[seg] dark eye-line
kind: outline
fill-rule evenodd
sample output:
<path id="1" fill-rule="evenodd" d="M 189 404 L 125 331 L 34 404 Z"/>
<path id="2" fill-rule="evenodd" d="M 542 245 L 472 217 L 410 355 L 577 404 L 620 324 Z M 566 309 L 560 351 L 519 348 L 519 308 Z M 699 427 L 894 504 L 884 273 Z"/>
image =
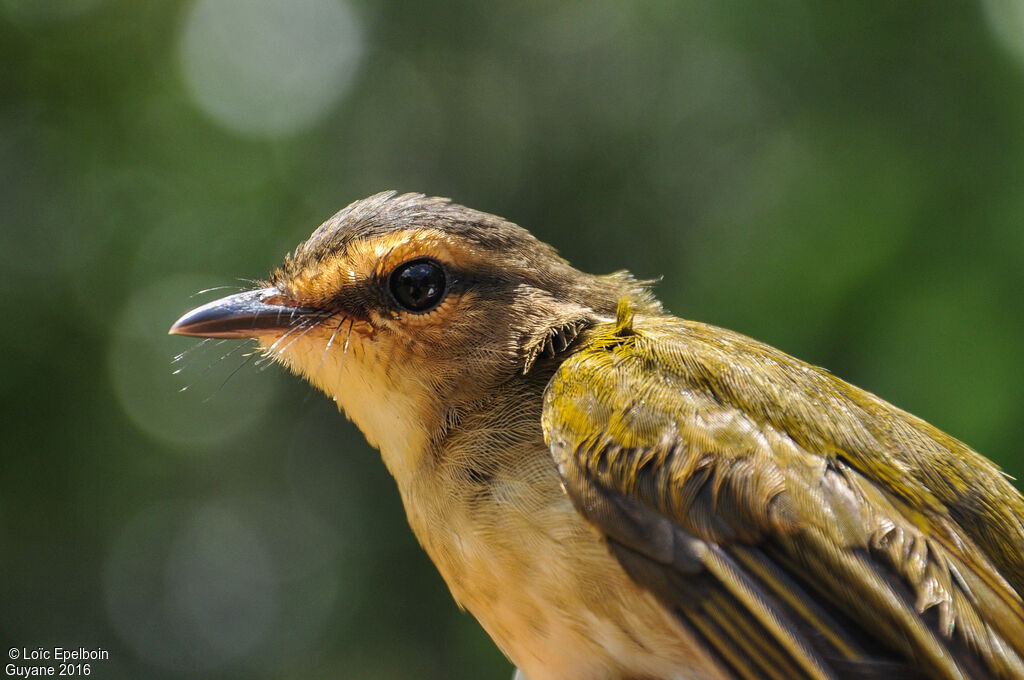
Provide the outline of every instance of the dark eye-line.
<path id="1" fill-rule="evenodd" d="M 404 310 L 417 313 L 427 312 L 437 306 L 446 296 L 449 286 L 449 278 L 440 263 L 428 258 L 418 258 L 401 264 L 392 271 L 388 278 L 388 288 L 396 304 Z"/>

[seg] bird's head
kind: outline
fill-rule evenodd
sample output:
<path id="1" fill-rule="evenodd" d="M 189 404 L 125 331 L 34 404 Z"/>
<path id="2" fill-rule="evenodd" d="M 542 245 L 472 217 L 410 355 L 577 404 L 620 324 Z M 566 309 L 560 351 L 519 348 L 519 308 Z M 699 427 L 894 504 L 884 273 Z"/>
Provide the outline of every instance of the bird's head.
<path id="1" fill-rule="evenodd" d="M 551 248 L 511 222 L 437 198 L 389 192 L 352 203 L 325 222 L 272 273 L 264 287 L 213 301 L 182 316 L 169 331 L 173 334 L 226 338 L 255 338 L 265 353 L 304 377 L 336 401 L 372 443 L 387 454 L 387 449 L 417 447 L 416 437 L 431 437 L 452 411 L 485 397 L 494 389 L 530 371 L 539 357 L 563 352 L 581 329 L 598 320 L 613 318 L 618 300 L 628 296 L 638 307 L 657 308 L 644 285 L 623 272 L 599 277 L 575 270 Z"/>

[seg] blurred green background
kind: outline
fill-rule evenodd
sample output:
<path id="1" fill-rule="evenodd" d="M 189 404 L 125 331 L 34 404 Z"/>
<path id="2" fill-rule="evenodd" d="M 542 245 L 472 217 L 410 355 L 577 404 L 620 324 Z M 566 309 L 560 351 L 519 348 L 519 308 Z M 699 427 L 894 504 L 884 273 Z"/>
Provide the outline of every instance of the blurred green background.
<path id="1" fill-rule="evenodd" d="M 740 330 L 829 369 L 960 437 L 1019 477 L 1024 473 L 1024 4 L 1019 0 L 866 2 L 726 1 L 443 3 L 354 0 L 199 0 L 192 2 L 105 0 L 0 0 L 0 354 L 5 362 L 0 387 L 0 641 L 6 646 L 106 648 L 112 659 L 94 665 L 93 678 L 508 678 L 512 669 L 469 616 L 459 612 L 407 528 L 397 493 L 377 456 L 328 401 L 276 367 L 261 371 L 244 345 L 205 343 L 164 334 L 178 314 L 245 282 L 264 275 L 319 222 L 354 199 L 389 188 L 444 195 L 527 226 L 584 270 L 603 272 L 625 267 L 646 278 L 664 275 L 659 294 L 675 313 Z"/>

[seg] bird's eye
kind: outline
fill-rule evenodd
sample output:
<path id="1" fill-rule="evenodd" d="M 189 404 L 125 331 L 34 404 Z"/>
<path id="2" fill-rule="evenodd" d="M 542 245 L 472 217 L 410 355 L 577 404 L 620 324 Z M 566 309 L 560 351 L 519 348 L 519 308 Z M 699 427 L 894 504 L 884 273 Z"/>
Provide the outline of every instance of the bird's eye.
<path id="1" fill-rule="evenodd" d="M 447 290 L 447 282 L 444 270 L 434 261 L 421 259 L 407 262 L 395 268 L 389 277 L 389 288 L 396 302 L 404 309 L 414 312 L 425 312 L 436 306 L 444 297 Z"/>

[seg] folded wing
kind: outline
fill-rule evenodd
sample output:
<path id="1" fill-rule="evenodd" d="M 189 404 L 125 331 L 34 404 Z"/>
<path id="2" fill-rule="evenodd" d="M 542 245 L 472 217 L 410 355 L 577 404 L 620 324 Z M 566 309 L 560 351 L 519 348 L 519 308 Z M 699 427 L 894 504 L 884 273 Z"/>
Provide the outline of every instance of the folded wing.
<path id="1" fill-rule="evenodd" d="M 545 396 L 543 423 L 550 448 L 575 507 L 607 538 L 608 546 L 632 578 L 655 594 L 692 633 L 705 641 L 738 678 L 818 679 L 833 678 L 1024 678 L 1024 608 L 1019 593 L 1024 566 L 1024 501 L 990 462 L 931 426 L 842 381 L 749 338 L 696 323 L 660 318 L 635 323 L 623 307 L 616 323 L 589 330 L 552 379 Z"/>

